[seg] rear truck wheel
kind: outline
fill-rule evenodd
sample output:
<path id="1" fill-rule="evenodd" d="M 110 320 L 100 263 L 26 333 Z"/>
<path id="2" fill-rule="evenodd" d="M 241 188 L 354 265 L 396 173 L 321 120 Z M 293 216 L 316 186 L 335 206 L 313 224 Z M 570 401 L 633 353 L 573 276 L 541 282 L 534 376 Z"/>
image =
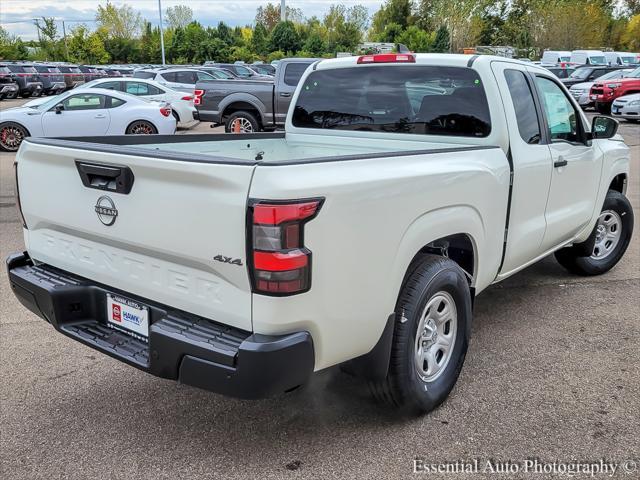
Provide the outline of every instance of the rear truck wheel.
<path id="1" fill-rule="evenodd" d="M 238 111 L 230 115 L 225 122 L 225 133 L 252 133 L 260 131 L 260 126 L 258 121 L 254 115 L 246 111 Z"/>
<path id="2" fill-rule="evenodd" d="M 446 399 L 456 382 L 464 362 L 470 338 L 472 313 L 470 288 L 464 273 L 456 263 L 444 257 L 429 254 L 421 257 L 416 261 L 400 293 L 396 307 L 396 318 L 387 377 L 381 380 L 369 382 L 370 389 L 376 399 L 394 406 L 408 413 L 421 414 L 432 411 Z"/>
<path id="3" fill-rule="evenodd" d="M 634 217 L 631 205 L 627 198 L 622 194 L 614 190 L 608 190 L 603 207 L 593 231 L 590 236 L 585 242 L 558 250 L 555 254 L 557 261 L 571 273 L 585 276 L 598 275 L 605 273 L 615 266 L 625 253 L 630 242 L 633 231 Z"/>
<path id="4" fill-rule="evenodd" d="M 597 103 L 595 107 L 597 111 L 601 114 L 603 114 L 607 115 L 611 113 L 611 104 L 599 103 Z"/>
<path id="5" fill-rule="evenodd" d="M 147 121 L 143 120 L 138 120 L 131 123 L 127 128 L 125 134 L 131 134 L 135 135 L 140 134 L 157 134 L 157 130 L 155 126 L 151 123 Z"/>
<path id="6" fill-rule="evenodd" d="M 10 152 L 16 152 L 19 148 L 24 138 L 29 135 L 27 130 L 19 124 L 14 122 L 5 122 L 0 124 L 0 150 Z"/>

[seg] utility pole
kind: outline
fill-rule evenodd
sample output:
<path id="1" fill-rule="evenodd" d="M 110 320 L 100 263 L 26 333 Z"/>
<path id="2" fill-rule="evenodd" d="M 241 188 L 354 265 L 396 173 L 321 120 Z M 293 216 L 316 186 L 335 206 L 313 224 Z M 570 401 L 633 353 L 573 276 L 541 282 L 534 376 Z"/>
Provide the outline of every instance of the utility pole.
<path id="1" fill-rule="evenodd" d="M 161 47 L 162 63 L 163 67 L 166 64 L 165 59 L 164 36 L 163 38 L 163 24 L 162 11 L 161 0 L 158 0 L 159 15 L 160 25 L 160 35 Z"/>
<path id="2" fill-rule="evenodd" d="M 62 19 L 63 36 L 65 48 L 66 57 L 67 63 L 69 60 L 69 54 L 67 40 L 66 34 L 65 21 L 63 20 Z"/>
<path id="3" fill-rule="evenodd" d="M 281 14 L 281 21 L 286 21 L 286 0 L 281 0 L 281 8 L 280 6 Z"/>

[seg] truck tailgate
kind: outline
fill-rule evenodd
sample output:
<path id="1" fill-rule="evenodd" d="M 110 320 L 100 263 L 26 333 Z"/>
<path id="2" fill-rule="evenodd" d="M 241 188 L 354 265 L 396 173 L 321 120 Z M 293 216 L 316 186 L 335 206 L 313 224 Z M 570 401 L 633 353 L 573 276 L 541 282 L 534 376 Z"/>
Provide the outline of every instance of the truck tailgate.
<path id="1" fill-rule="evenodd" d="M 246 239 L 245 227 L 247 197 L 254 165 L 182 161 L 35 144 L 25 141 L 17 157 L 20 199 L 27 226 L 25 242 L 30 255 L 35 261 L 45 263 L 141 298 L 147 299 L 246 330 L 251 330 L 251 289 L 245 265 Z M 118 193 L 83 185 L 77 162 L 121 169 L 129 167 L 134 179 L 130 193 Z M 101 183 L 101 175 L 91 175 L 92 181 Z"/>

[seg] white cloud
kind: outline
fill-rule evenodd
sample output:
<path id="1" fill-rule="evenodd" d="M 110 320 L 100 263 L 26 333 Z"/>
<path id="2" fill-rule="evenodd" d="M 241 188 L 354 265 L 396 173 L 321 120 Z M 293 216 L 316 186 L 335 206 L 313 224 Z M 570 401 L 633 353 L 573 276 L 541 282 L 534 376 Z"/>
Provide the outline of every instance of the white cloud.
<path id="1" fill-rule="evenodd" d="M 63 20 L 72 25 L 79 20 L 85 21 L 94 19 L 98 3 L 105 5 L 106 1 L 76 0 L 69 0 L 65 2 L 58 0 L 0 0 L 0 24 L 10 32 L 26 40 L 34 39 L 37 35 L 32 19 L 45 16 Z M 248 0 L 162 0 L 163 9 L 180 4 L 189 6 L 193 10 L 195 19 L 205 25 L 216 25 L 220 20 L 233 26 L 253 23 L 257 7 L 267 5 L 270 1 Z M 381 5 L 384 0 L 288 0 L 286 5 L 301 9 L 306 17 L 315 16 L 322 17 L 331 4 L 343 4 L 347 7 L 358 4 L 365 5 L 373 14 Z M 143 17 L 154 23 L 158 23 L 158 7 L 157 0 L 133 0 L 129 1 L 111 0 L 116 5 L 128 4 L 141 13 Z M 271 3 L 278 4 L 280 0 L 271 0 Z M 92 27 L 92 22 L 87 22 L 88 26 Z"/>

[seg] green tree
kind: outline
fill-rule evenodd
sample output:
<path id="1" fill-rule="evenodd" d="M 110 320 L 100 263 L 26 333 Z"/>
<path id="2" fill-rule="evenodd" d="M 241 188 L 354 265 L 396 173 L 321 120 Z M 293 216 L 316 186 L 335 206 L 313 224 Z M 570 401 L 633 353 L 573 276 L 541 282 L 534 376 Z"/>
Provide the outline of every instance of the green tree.
<path id="1" fill-rule="evenodd" d="M 68 48 L 71 61 L 79 63 L 99 64 L 109 62 L 109 55 L 106 50 L 101 37 L 96 32 L 89 33 L 87 27 L 82 24 L 73 29 L 67 41 Z"/>
<path id="2" fill-rule="evenodd" d="M 258 22 L 254 28 L 253 33 L 251 40 L 251 48 L 257 55 L 262 56 L 266 55 L 268 53 L 269 41 L 267 29 L 265 27 L 262 23 Z"/>
<path id="3" fill-rule="evenodd" d="M 449 32 L 444 25 L 437 30 L 433 44 L 432 49 L 433 52 L 442 53 L 450 51 L 450 37 Z"/>
<path id="4" fill-rule="evenodd" d="M 292 21 L 288 21 L 278 23 L 272 32 L 269 44 L 272 51 L 279 50 L 285 52 L 295 52 L 299 50 L 301 46 L 299 35 Z"/>
<path id="5" fill-rule="evenodd" d="M 117 39 L 132 39 L 139 35 L 142 25 L 142 19 L 139 12 L 134 11 L 132 7 L 126 4 L 118 7 L 107 1 L 106 6 L 98 5 L 96 16 L 97 26 L 105 31 L 110 38 Z"/>
<path id="6" fill-rule="evenodd" d="M 38 32 L 39 44 L 41 52 L 46 60 L 60 60 L 63 58 L 62 47 L 58 33 L 56 22 L 53 17 L 43 17 L 35 21 Z"/>
<path id="7" fill-rule="evenodd" d="M 310 34 L 304 44 L 303 49 L 304 51 L 309 52 L 314 56 L 320 55 L 326 52 L 327 48 L 326 44 L 321 35 L 316 31 L 310 32 Z"/>
<path id="8" fill-rule="evenodd" d="M 26 46 L 20 38 L 7 32 L 4 28 L 0 26 L 0 59 L 15 60 L 27 58 L 28 54 Z"/>
<path id="9" fill-rule="evenodd" d="M 176 5 L 176 6 L 167 8 L 165 14 L 168 26 L 173 29 L 180 28 L 184 28 L 193 21 L 193 11 L 190 7 L 183 5 Z"/>
<path id="10" fill-rule="evenodd" d="M 413 52 L 430 52 L 435 38 L 435 34 L 431 34 L 420 28 L 417 26 L 414 25 L 410 26 L 394 39 L 395 42 L 403 44 L 409 48 Z"/>

